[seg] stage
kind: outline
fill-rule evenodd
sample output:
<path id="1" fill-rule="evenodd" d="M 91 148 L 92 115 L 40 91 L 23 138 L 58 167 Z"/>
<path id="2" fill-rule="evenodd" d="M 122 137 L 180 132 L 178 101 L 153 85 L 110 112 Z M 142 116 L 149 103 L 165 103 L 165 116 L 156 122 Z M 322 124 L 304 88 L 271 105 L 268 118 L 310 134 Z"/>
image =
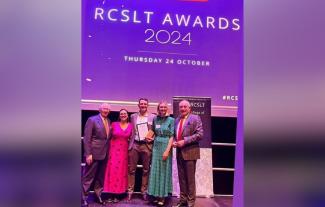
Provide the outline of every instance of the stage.
<path id="1" fill-rule="evenodd" d="M 203 198 L 199 197 L 197 198 L 195 207 L 232 207 L 232 202 L 233 198 L 231 197 L 220 196 L 216 196 L 212 198 Z M 117 203 L 112 203 L 106 204 L 106 206 L 123 207 L 129 206 L 131 207 L 135 207 L 146 206 L 151 207 L 155 206 L 155 205 L 148 202 L 142 200 L 140 194 L 133 194 L 133 199 L 129 202 L 124 199 Z M 94 194 L 90 194 L 88 199 L 89 205 L 89 207 L 101 207 L 104 206 L 97 203 L 94 202 L 95 198 Z M 179 198 L 175 197 L 171 197 L 170 199 L 166 200 L 165 207 L 170 207 L 177 204 Z"/>

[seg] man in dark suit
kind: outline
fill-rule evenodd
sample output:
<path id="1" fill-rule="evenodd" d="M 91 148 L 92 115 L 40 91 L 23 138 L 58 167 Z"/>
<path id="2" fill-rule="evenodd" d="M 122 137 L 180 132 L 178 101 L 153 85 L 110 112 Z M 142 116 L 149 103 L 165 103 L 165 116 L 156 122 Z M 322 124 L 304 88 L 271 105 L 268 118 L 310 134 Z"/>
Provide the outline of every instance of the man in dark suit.
<path id="1" fill-rule="evenodd" d="M 196 189 L 195 178 L 196 162 L 200 157 L 199 139 L 200 140 L 202 139 L 203 135 L 202 121 L 198 115 L 191 114 L 191 107 L 190 103 L 186 100 L 182 100 L 179 104 L 179 109 L 180 115 L 176 118 L 175 123 L 175 138 L 173 146 L 177 148 L 176 152 L 180 190 L 180 200 L 176 207 L 187 206 L 192 207 L 195 205 Z"/>
<path id="2" fill-rule="evenodd" d="M 97 198 L 97 202 L 104 204 L 101 195 L 103 188 L 104 175 L 107 161 L 108 144 L 108 140 L 110 135 L 110 121 L 107 117 L 110 112 L 110 105 L 106 103 L 102 103 L 99 108 L 99 114 L 95 116 L 90 117 L 87 121 L 85 126 L 83 142 L 84 142 L 84 154 L 86 158 L 86 162 L 85 171 L 82 178 L 82 191 L 83 205 L 87 206 L 87 196 L 89 189 L 94 181 L 94 190 Z"/>
<path id="3" fill-rule="evenodd" d="M 148 186 L 149 174 L 151 160 L 153 140 L 151 137 L 146 137 L 146 135 L 140 134 L 138 130 L 139 125 L 146 126 L 149 131 L 152 127 L 153 118 L 156 116 L 153 114 L 148 112 L 148 99 L 144 98 L 140 98 L 138 102 L 139 112 L 132 114 L 130 118 L 134 130 L 129 143 L 128 162 L 129 162 L 128 177 L 128 196 L 127 200 L 131 200 L 134 189 L 135 181 L 135 174 L 139 158 L 142 160 L 143 169 L 142 175 L 141 192 L 144 200 L 148 200 L 147 191 Z"/>

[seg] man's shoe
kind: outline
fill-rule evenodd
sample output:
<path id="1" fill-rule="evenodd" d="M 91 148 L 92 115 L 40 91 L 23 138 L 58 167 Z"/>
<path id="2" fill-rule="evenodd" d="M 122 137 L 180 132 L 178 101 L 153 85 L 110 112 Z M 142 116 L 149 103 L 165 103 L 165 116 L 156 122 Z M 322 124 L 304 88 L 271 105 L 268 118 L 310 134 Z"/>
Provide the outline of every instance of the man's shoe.
<path id="1" fill-rule="evenodd" d="M 148 196 L 145 192 L 143 195 L 143 199 L 144 201 L 148 201 Z"/>
<path id="2" fill-rule="evenodd" d="M 88 203 L 87 200 L 83 200 L 82 203 L 82 207 L 88 207 Z"/>
<path id="3" fill-rule="evenodd" d="M 102 205 L 106 205 L 106 201 L 104 201 L 100 198 L 102 197 L 97 197 L 97 203 L 101 204 Z"/>
<path id="4" fill-rule="evenodd" d="M 186 207 L 188 205 L 185 203 L 180 202 L 175 205 L 172 207 Z"/>
<path id="5" fill-rule="evenodd" d="M 128 193 L 127 197 L 127 201 L 131 201 L 132 197 L 132 193 Z"/>

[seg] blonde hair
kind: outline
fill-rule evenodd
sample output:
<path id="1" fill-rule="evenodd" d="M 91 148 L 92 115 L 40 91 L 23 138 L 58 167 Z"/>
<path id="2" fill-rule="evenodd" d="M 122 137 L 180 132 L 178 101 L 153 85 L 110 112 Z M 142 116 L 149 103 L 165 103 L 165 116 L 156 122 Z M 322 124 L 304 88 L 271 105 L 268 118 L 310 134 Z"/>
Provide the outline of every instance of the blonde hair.
<path id="1" fill-rule="evenodd" d="M 161 104 L 165 104 L 167 107 L 166 117 L 167 116 L 169 116 L 169 112 L 168 103 L 165 101 L 160 101 L 158 104 L 157 108 L 157 112 L 159 116 L 159 108 Z"/>

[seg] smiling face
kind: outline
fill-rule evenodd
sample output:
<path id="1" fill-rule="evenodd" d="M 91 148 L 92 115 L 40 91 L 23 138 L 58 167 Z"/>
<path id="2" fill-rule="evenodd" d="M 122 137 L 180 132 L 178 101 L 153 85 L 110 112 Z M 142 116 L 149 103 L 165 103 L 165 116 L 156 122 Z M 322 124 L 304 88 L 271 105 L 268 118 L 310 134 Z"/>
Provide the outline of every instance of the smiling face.
<path id="1" fill-rule="evenodd" d="M 139 108 L 140 113 L 142 114 L 147 112 L 148 108 L 148 101 L 144 100 L 141 99 L 139 102 L 138 106 Z"/>
<path id="2" fill-rule="evenodd" d="M 99 113 L 100 111 L 101 116 L 106 118 L 109 114 L 110 112 L 110 108 L 109 104 L 104 103 L 103 105 L 102 103 L 99 109 Z"/>
<path id="3" fill-rule="evenodd" d="M 121 110 L 119 114 L 119 119 L 124 122 L 128 121 L 128 114 L 126 110 Z"/>
<path id="4" fill-rule="evenodd" d="M 168 109 L 168 107 L 166 103 L 162 102 L 163 103 L 160 103 L 158 107 L 158 111 L 159 115 L 163 117 L 164 116 L 166 116 Z"/>
<path id="5" fill-rule="evenodd" d="M 180 102 L 179 105 L 179 110 L 181 117 L 183 117 L 187 116 L 190 112 L 191 106 L 190 108 L 190 103 L 188 101 L 184 100 Z"/>

